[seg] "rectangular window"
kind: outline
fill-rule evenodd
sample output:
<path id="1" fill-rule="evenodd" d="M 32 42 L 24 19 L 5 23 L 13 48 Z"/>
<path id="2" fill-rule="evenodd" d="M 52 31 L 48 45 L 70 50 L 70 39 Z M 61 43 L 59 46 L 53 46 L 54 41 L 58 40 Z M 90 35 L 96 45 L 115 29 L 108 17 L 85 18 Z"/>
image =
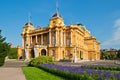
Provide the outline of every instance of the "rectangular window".
<path id="1" fill-rule="evenodd" d="M 52 56 L 55 56 L 55 50 L 52 50 Z"/>

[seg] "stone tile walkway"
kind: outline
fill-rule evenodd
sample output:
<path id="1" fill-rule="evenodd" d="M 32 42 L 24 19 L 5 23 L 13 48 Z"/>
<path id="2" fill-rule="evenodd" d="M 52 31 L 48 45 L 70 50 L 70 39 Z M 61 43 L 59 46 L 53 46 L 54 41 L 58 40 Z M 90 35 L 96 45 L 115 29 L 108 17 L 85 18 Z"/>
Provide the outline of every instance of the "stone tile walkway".
<path id="1" fill-rule="evenodd" d="M 4 66 L 0 67 L 0 80 L 26 80 L 25 76 L 22 71 L 21 67 L 24 66 L 25 66 L 25 62 L 23 61 L 12 60 L 14 59 L 10 60 L 6 60 Z"/>

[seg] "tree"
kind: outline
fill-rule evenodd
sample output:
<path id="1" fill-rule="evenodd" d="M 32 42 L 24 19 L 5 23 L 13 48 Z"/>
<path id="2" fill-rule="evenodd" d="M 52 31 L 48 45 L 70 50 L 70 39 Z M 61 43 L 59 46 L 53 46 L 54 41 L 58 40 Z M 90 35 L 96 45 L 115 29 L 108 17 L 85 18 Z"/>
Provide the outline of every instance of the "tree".
<path id="1" fill-rule="evenodd" d="M 17 48 L 10 48 L 8 55 L 7 55 L 9 59 L 17 59 Z"/>
<path id="2" fill-rule="evenodd" d="M 120 48 L 118 51 L 117 58 L 120 58 Z"/>
<path id="3" fill-rule="evenodd" d="M 5 57 L 6 57 L 8 52 L 10 48 L 9 44 L 6 42 L 5 43 L 6 38 L 1 35 L 1 31 L 2 32 L 0 29 L 0 65 L 1 67 L 4 63 Z"/>
<path id="4" fill-rule="evenodd" d="M 111 53 L 110 55 L 109 53 L 109 59 L 112 60 L 116 59 L 117 57 L 115 53 Z"/>
<path id="5" fill-rule="evenodd" d="M 101 51 L 101 59 L 108 59 L 108 53 L 105 51 Z"/>

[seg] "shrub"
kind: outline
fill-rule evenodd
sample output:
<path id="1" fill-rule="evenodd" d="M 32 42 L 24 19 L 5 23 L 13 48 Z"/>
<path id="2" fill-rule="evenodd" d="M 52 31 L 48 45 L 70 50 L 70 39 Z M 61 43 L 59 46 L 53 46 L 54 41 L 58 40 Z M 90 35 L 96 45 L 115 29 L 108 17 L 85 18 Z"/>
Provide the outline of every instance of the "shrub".
<path id="1" fill-rule="evenodd" d="M 41 64 L 55 64 L 55 63 L 52 58 L 53 57 L 45 56 L 40 56 L 36 58 L 33 58 L 28 64 L 28 66 L 33 66 L 37 67 Z"/>
<path id="2" fill-rule="evenodd" d="M 1 67 L 4 63 L 5 58 L 0 58 L 0 65 Z"/>
<path id="3" fill-rule="evenodd" d="M 1 29 L 0 31 L 0 66 L 2 66 L 4 64 L 5 58 L 6 57 L 10 47 L 9 46 L 9 45 L 6 41 L 5 43 L 6 38 L 1 35 Z"/>

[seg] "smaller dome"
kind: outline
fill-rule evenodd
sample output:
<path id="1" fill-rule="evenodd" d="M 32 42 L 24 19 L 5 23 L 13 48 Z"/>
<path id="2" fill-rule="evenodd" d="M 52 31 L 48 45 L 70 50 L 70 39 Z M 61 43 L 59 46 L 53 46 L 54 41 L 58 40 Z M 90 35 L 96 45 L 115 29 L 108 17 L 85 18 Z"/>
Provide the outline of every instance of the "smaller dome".
<path id="1" fill-rule="evenodd" d="M 56 13 L 51 17 L 54 18 L 58 17 L 62 18 L 62 16 L 57 13 Z"/>
<path id="2" fill-rule="evenodd" d="M 30 22 L 28 22 L 24 25 L 26 26 L 31 25 L 32 26 L 34 25 Z"/>
<path id="3" fill-rule="evenodd" d="M 85 26 L 81 26 L 81 29 L 86 30 L 86 27 Z"/>
<path id="4" fill-rule="evenodd" d="M 79 26 L 83 26 L 83 24 L 81 23 L 76 24 Z"/>
<path id="5" fill-rule="evenodd" d="M 76 24 L 79 26 L 80 26 L 81 29 L 86 30 L 86 27 L 81 23 Z"/>

